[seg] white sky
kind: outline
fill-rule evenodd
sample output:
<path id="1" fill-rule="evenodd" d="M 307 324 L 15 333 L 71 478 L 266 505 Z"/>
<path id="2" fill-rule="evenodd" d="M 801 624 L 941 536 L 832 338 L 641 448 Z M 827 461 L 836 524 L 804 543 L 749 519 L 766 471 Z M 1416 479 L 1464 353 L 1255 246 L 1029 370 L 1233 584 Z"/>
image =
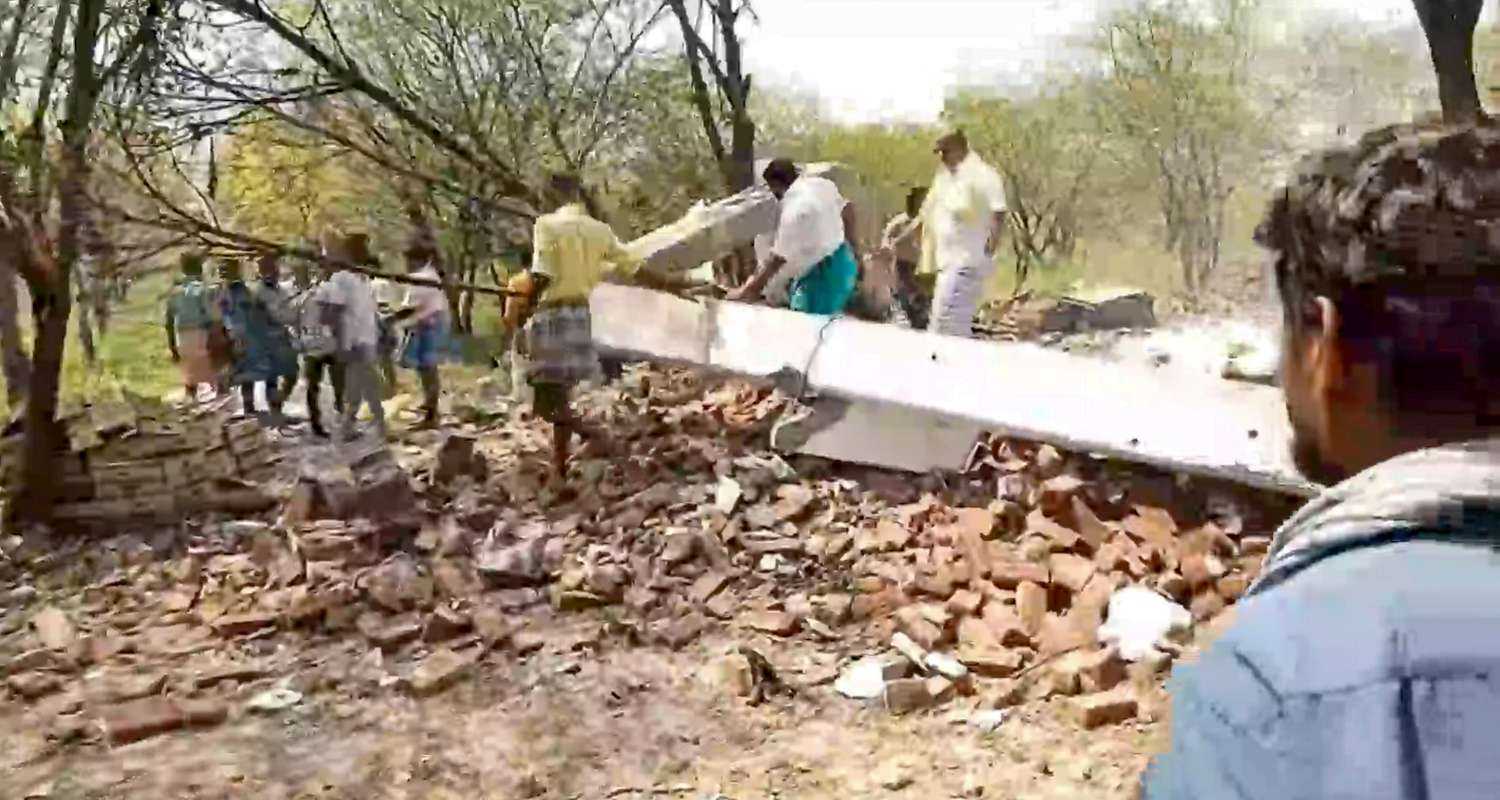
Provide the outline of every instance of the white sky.
<path id="1" fill-rule="evenodd" d="M 836 118 L 846 121 L 935 120 L 947 89 L 959 84 L 1010 79 L 1038 71 L 1061 53 L 1065 37 L 1094 21 L 1111 0 L 754 0 L 761 23 L 741 22 L 748 68 L 760 82 L 796 87 L 818 96 Z M 1416 20 L 1408 0 L 1289 0 L 1290 5 L 1318 11 L 1339 10 L 1369 21 Z"/>

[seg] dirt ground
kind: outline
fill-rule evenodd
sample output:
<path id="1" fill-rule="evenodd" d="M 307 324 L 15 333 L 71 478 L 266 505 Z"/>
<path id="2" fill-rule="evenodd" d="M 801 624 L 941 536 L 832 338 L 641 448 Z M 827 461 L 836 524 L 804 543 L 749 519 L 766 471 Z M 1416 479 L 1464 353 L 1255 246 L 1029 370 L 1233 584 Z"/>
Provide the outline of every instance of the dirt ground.
<path id="1" fill-rule="evenodd" d="M 0 796 L 19 798 L 522 798 L 706 798 L 965 797 L 1130 797 L 1149 755 L 1165 746 L 1163 723 L 1142 721 L 1085 733 L 1071 720 L 1061 699 L 1016 709 L 993 734 L 965 725 L 965 703 L 903 717 L 837 696 L 826 684 L 754 706 L 698 678 L 703 667 L 732 645 L 724 639 L 704 640 L 682 652 L 604 644 L 596 656 L 567 652 L 567 630 L 558 630 L 546 649 L 522 659 L 495 653 L 479 667 L 473 680 L 432 698 L 418 700 L 389 692 L 360 699 L 311 699 L 275 716 L 246 715 L 212 731 L 178 733 L 112 749 L 102 744 L 62 748 L 48 744 L 46 711 L 5 708 L 0 751 L 6 754 Z M 775 663 L 793 661 L 798 646 L 751 639 Z"/>
<path id="2" fill-rule="evenodd" d="M 833 681 L 855 658 L 891 653 L 892 634 L 960 594 L 1004 612 L 993 623 L 1003 632 L 1022 600 L 964 566 L 980 554 L 949 542 L 977 518 L 987 542 L 972 545 L 1007 560 L 1030 550 L 1044 563 L 1098 564 L 1088 587 L 1045 591 L 1047 623 L 1011 664 L 1049 665 L 1047 633 L 1080 616 L 1095 587 L 1139 582 L 1180 594 L 1202 621 L 1215 618 L 1258 566 L 1255 548 L 1278 519 L 1224 496 L 1195 487 L 1167 533 L 1145 523 L 1167 515 L 1184 484 L 1170 476 L 1138 474 L 1025 445 L 998 444 L 985 476 L 913 478 L 802 461 L 776 478 L 757 446 L 784 400 L 767 390 L 637 370 L 619 387 L 580 401 L 590 413 L 624 431 L 632 456 L 582 465 L 565 493 L 543 486 L 546 436 L 537 421 L 521 417 L 465 423 L 489 461 L 489 479 L 449 487 L 433 477 L 437 433 L 405 436 L 394 445 L 430 527 L 369 559 L 313 555 L 285 515 L 79 540 L 56 552 L 0 541 L 0 755 L 0 798 L 739 798 L 1133 797 L 1150 755 L 1165 749 L 1168 705 L 1160 676 L 1126 683 L 1140 707 L 1129 721 L 1084 731 L 1072 696 L 1033 695 L 987 731 L 1003 680 L 974 680 L 974 691 L 903 715 L 835 693 Z M 228 720 L 112 746 L 103 719 L 132 698 L 188 698 L 222 708 Z M 518 556 L 546 540 L 562 545 L 568 555 L 531 585 L 445 589 L 443 566 L 507 575 L 534 567 Z M 474 659 L 460 678 L 432 692 L 417 692 L 418 672 L 442 651 Z M 1187 587 L 1174 568 L 1218 547 L 1222 580 Z M 293 435 L 283 441 L 290 476 L 336 452 Z M 731 658 L 770 665 L 752 701 L 721 669 Z M 1099 550 L 1045 515 L 1092 525 L 1112 540 Z M 255 664 L 255 674 L 204 685 L 206 667 Z M 381 631 L 420 619 L 421 637 L 381 645 Z M 971 631 L 958 614 L 936 648 L 962 647 Z M 39 619 L 55 608 L 72 619 L 61 644 Z M 260 627 L 229 631 L 222 624 L 242 611 L 269 615 Z M 332 602 L 308 625 L 296 605 L 310 594 Z M 467 632 L 427 636 L 443 614 L 459 614 Z M 748 492 L 727 517 L 716 494 L 729 483 Z M 445 555 L 435 529 L 462 539 L 462 556 Z M 703 579 L 722 573 L 729 588 L 698 596 Z M 502 635 L 485 635 L 481 617 L 501 612 Z M 790 630 L 766 631 L 766 615 L 794 618 Z M 290 699 L 267 710 L 254 706 L 279 689 Z M 405 575 L 393 598 L 377 582 Z M 899 546 L 866 538 L 901 531 Z M 233 525 L 255 529 L 234 540 Z M 693 631 L 672 642 L 685 620 Z"/>

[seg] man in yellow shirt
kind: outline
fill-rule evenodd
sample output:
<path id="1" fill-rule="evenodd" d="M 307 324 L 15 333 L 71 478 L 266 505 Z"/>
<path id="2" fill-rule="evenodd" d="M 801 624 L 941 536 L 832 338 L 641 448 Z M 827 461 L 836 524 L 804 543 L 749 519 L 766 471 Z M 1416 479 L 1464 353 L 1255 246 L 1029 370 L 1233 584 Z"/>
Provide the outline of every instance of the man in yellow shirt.
<path id="1" fill-rule="evenodd" d="M 553 467 L 559 479 L 565 476 L 571 434 L 578 432 L 599 452 L 610 448 L 604 431 L 588 426 L 570 407 L 570 392 L 576 384 L 600 376 L 600 362 L 593 346 L 588 296 L 607 275 L 647 277 L 640 269 L 640 261 L 629 253 L 608 225 L 590 216 L 582 203 L 582 184 L 572 175 L 553 175 L 548 186 L 559 208 L 538 218 L 534 227 L 531 272 L 536 309 L 527 325 L 523 344 L 530 361 L 528 379 L 534 390 L 534 408 L 539 416 L 553 424 Z M 652 276 L 652 286 L 665 286 L 666 280 L 660 276 Z"/>

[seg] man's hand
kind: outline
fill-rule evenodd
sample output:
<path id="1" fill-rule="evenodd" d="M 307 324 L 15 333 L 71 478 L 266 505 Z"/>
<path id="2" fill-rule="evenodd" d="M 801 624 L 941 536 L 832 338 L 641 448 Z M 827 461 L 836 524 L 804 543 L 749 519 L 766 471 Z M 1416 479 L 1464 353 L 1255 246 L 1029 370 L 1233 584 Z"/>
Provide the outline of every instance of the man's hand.
<path id="1" fill-rule="evenodd" d="M 735 302 L 754 302 L 760 299 L 761 291 L 757 288 L 747 285 L 735 289 L 729 292 L 726 296 L 727 300 Z"/>

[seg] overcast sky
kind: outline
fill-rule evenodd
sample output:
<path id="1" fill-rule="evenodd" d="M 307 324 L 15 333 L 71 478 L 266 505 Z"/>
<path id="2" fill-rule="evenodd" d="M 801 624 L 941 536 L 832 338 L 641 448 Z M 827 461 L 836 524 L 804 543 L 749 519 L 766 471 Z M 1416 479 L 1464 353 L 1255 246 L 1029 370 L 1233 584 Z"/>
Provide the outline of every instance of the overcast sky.
<path id="1" fill-rule="evenodd" d="M 964 83 L 1011 79 L 1037 71 L 1059 55 L 1066 35 L 1088 24 L 1110 0 L 754 0 L 762 24 L 742 24 L 749 66 L 759 80 L 797 87 L 816 94 L 835 117 L 845 121 L 934 120 L 947 88 Z M 1409 0 L 1280 0 L 1290 6 L 1316 10 L 1340 10 L 1370 21 L 1415 21 Z"/>

